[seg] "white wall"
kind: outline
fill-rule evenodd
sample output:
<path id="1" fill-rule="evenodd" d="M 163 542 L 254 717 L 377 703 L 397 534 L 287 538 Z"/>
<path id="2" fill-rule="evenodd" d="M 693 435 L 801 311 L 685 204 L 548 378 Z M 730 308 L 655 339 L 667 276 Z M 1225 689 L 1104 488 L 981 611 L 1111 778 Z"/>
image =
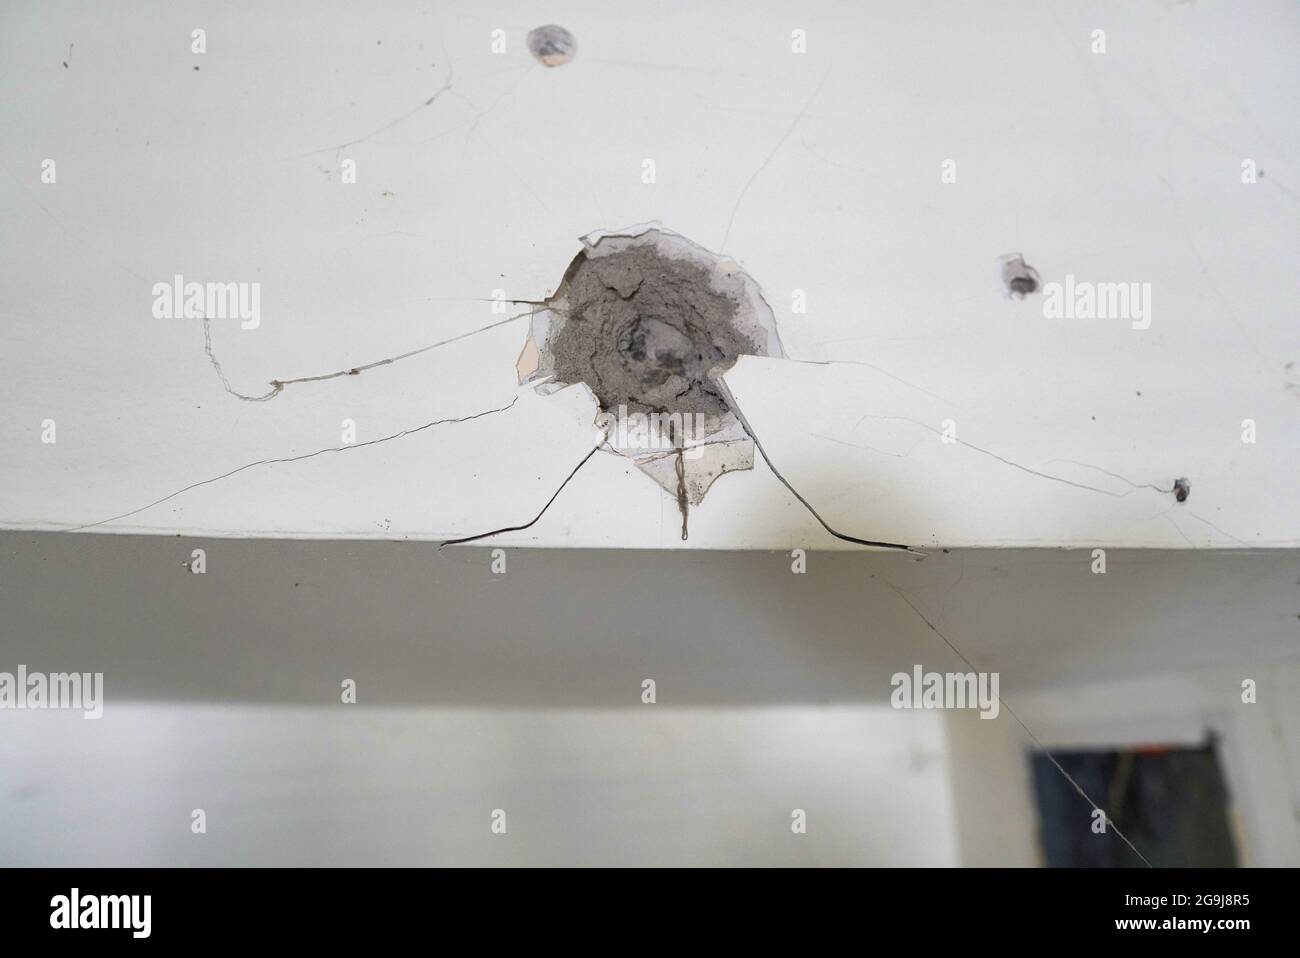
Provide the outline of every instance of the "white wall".
<path id="1" fill-rule="evenodd" d="M 318 708 L 115 704 L 96 722 L 65 712 L 4 714 L 0 748 L 6 783 L 0 832 L 0 865 L 774 865 L 949 865 L 958 863 L 943 723 L 937 712 L 916 720 L 887 708 L 577 711 Z M 207 834 L 190 832 L 195 808 L 206 812 Z M 792 810 L 806 812 L 807 833 L 792 834 Z M 506 811 L 506 835 L 492 834 L 492 813 Z"/>
<path id="2" fill-rule="evenodd" d="M 508 549 L 506 573 L 493 574 L 490 549 L 434 550 L 422 544 L 203 540 L 0 532 L 0 671 L 103 671 L 105 717 L 0 709 L 0 863 L 337 862 L 1036 864 L 1039 851 L 1025 755 L 1034 745 L 1011 711 L 1049 748 L 1112 748 L 1140 744 L 1202 744 L 1207 728 L 1217 731 L 1245 862 L 1300 865 L 1294 809 L 1300 805 L 1300 678 L 1295 632 L 1300 553 L 1112 552 L 1106 575 L 1093 575 L 1089 554 L 1016 550 L 942 553 L 919 564 L 896 555 L 812 552 L 801 576 L 785 554 Z M 997 671 L 1004 709 L 993 722 L 965 713 L 890 709 L 894 672 L 968 670 L 904 600 L 906 596 L 978 670 Z M 506 808 L 511 840 L 494 844 L 487 815 Z M 191 810 L 203 807 L 212 825 L 202 840 L 187 831 Z M 808 812 L 809 833 L 797 839 L 788 831 L 793 808 Z M 185 568 L 195 547 L 206 549 L 205 574 Z M 357 705 L 340 702 L 342 680 L 356 681 Z M 1257 703 L 1242 702 L 1241 682 L 1257 681 Z M 644 679 L 656 680 L 656 704 L 641 702 Z M 1081 799 L 1078 826 L 1092 822 Z"/>

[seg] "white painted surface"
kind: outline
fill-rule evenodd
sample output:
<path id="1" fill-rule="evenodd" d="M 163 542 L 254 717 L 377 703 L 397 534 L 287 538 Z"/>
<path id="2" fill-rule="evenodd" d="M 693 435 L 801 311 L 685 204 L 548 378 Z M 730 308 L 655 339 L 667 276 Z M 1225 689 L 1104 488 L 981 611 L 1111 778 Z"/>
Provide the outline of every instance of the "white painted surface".
<path id="1" fill-rule="evenodd" d="M 85 721 L 78 712 L 0 710 L 0 865 L 210 863 L 1035 864 L 1039 854 L 1026 759 L 1034 741 L 1058 750 L 1203 743 L 1214 729 L 1247 864 L 1300 864 L 1300 646 L 1296 637 L 1300 553 L 1111 552 L 1107 575 L 1092 575 L 1086 554 L 1010 550 L 956 551 L 914 563 L 889 554 L 813 554 L 801 576 L 782 553 L 509 549 L 506 574 L 493 574 L 489 548 L 437 551 L 417 543 L 240 541 L 0 532 L 0 672 L 103 672 L 103 719 Z M 923 671 L 996 670 L 1002 704 L 994 721 L 966 711 L 891 710 L 893 675 Z M 509 810 L 510 842 L 493 842 L 485 817 L 497 806 Z M 212 828 L 201 840 L 187 830 L 192 808 L 208 811 Z M 806 842 L 788 831 L 792 808 L 809 812 Z M 207 550 L 204 575 L 184 567 L 196 545 Z M 341 704 L 342 681 L 355 681 L 357 705 Z M 1257 703 L 1242 702 L 1241 681 L 1256 680 Z M 644 679 L 655 680 L 656 704 L 641 701 Z"/>
<path id="2" fill-rule="evenodd" d="M 223 390 L 205 354 L 199 321 L 153 319 L 151 286 L 178 273 L 195 280 L 262 283 L 261 327 L 215 323 L 212 343 L 235 390 L 258 394 L 268 381 L 350 369 L 490 323 L 492 292 L 534 300 L 553 290 L 584 232 L 653 220 L 736 257 L 767 293 L 791 356 L 872 366 L 743 361 L 727 379 L 781 470 L 839 529 L 869 538 L 928 545 L 1296 546 L 1300 541 L 1300 371 L 1296 254 L 1299 7 L 1293 4 L 553 4 L 535 14 L 509 3 L 366 5 L 239 3 L 218 6 L 7 3 L 0 14 L 2 273 L 0 300 L 0 526 L 54 529 L 101 521 L 247 463 L 338 446 L 341 419 L 355 419 L 360 441 L 509 403 L 524 321 L 355 377 L 293 386 L 269 403 L 243 403 Z M 593 409 L 572 391 L 544 400 L 529 395 L 508 412 L 302 463 L 255 467 L 98 530 L 289 536 L 448 538 L 530 520 L 588 447 Z M 563 546 L 674 547 L 836 546 L 763 467 L 723 478 L 692 517 L 690 542 L 679 542 L 674 501 L 620 458 L 598 454 L 535 527 L 507 541 Z M 998 257 L 1020 251 L 1047 281 L 1150 282 L 1153 322 L 1044 319 L 1041 297 L 1010 301 L 998 281 Z M 580 45 L 572 64 L 548 71 L 527 57 L 522 36 L 543 18 L 569 27 Z M 1080 490 L 935 435 L 947 418 L 963 441 L 1027 469 L 1097 488 Z M 1140 485 L 1192 480 L 1187 504 L 1106 474 Z M 339 182 L 338 161 L 356 160 L 358 183 Z M 807 30 L 808 53 L 791 54 L 791 30 Z M 194 28 L 207 29 L 208 53 L 189 52 Z M 1240 181 L 1245 158 L 1264 171 L 1255 185 Z M 57 184 L 40 183 L 43 159 L 57 160 Z M 792 290 L 807 291 L 808 313 L 791 314 Z M 957 183 L 940 183 L 940 163 L 956 159 Z M 1093 29 L 1106 29 L 1107 53 L 1090 53 Z M 57 444 L 40 443 L 44 419 L 57 421 Z M 1258 443 L 1240 441 L 1245 418 L 1257 422 Z M 506 30 L 507 52 L 490 52 L 495 28 Z M 656 161 L 657 183 L 641 182 L 644 159 Z"/>
<path id="3" fill-rule="evenodd" d="M 0 796 L 0 866 L 279 865 L 955 865 L 958 861 L 943 720 L 936 712 L 917 718 L 885 708 L 542 711 L 191 706 L 125 703 L 91 723 L 72 712 L 7 713 L 0 745 L 7 791 Z M 192 811 L 206 812 L 207 834 L 191 833 Z M 806 812 L 807 833 L 791 832 L 793 809 Z M 492 834 L 492 813 L 506 811 L 506 834 Z"/>

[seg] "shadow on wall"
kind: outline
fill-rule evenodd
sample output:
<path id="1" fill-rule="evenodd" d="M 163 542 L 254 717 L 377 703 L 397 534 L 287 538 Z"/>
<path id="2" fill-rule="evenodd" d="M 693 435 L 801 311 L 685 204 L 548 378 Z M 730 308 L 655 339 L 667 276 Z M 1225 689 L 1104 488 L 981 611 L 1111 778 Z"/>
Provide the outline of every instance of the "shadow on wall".
<path id="1" fill-rule="evenodd" d="M 968 668 L 918 614 L 923 613 L 977 669 L 1000 672 L 1000 694 L 1010 703 L 1036 688 L 1212 667 L 1296 659 L 1291 585 L 1300 578 L 1300 553 L 1240 554 L 1110 550 L 1107 575 L 1091 575 L 1089 553 L 1051 550 L 955 550 L 918 561 L 897 553 L 808 551 L 801 562 L 786 552 L 742 552 L 437 548 L 432 543 L 193 539 L 173 537 L 0 532 L 0 662 L 46 672 L 103 672 L 109 701 L 249 702 L 298 705 L 335 704 L 343 679 L 355 680 L 359 701 L 371 706 L 420 705 L 639 709 L 643 680 L 655 679 L 661 706 L 889 703 L 895 673 Z M 1235 641 L 1221 641 L 1228 614 Z"/>

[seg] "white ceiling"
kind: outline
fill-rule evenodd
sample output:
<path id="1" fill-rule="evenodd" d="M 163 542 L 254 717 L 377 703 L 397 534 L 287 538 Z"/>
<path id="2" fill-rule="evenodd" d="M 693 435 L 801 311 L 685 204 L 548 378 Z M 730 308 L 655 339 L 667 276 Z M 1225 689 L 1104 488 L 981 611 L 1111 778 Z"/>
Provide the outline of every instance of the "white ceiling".
<path id="1" fill-rule="evenodd" d="M 654 220 L 739 261 L 767 294 L 789 356 L 831 365 L 743 359 L 727 381 L 782 473 L 841 532 L 921 546 L 1294 546 L 1300 543 L 1300 370 L 1297 280 L 1297 46 L 1300 11 L 1294 4 L 551 4 L 534 16 L 506 3 L 354 5 L 236 3 L 210 7 L 7 3 L 0 15 L 0 168 L 0 356 L 0 527 L 63 529 L 101 522 L 255 461 L 296 457 L 340 444 L 340 422 L 354 419 L 359 443 L 510 404 L 526 319 L 354 376 L 293 385 L 268 402 L 244 402 L 224 388 L 206 351 L 200 320 L 154 318 L 152 285 L 172 279 L 261 283 L 260 327 L 213 321 L 210 344 L 234 393 L 261 394 L 269 381 L 325 374 L 398 355 L 497 321 L 489 298 L 539 299 L 554 289 L 584 233 Z M 527 392 L 508 411 L 303 461 L 256 466 L 94 529 L 235 536 L 451 538 L 529 521 L 590 447 L 594 406 L 579 388 L 543 398 Z M 675 500 L 622 458 L 595 455 L 536 525 L 501 541 L 565 546 L 757 548 L 836 545 L 764 466 L 722 478 L 691 517 L 691 540 L 679 542 Z M 1042 296 L 1011 300 L 999 281 L 999 257 L 1019 251 L 1046 281 L 1150 282 L 1153 322 L 1045 318 Z M 569 27 L 579 44 L 573 63 L 549 70 L 531 60 L 522 38 L 543 19 Z M 1192 482 L 1186 504 L 1156 490 L 1182 475 Z M 1246 158 L 1264 172 L 1256 184 L 1241 182 Z M 357 183 L 340 182 L 341 161 L 356 161 Z M 191 53 L 193 29 L 206 30 L 207 53 Z M 943 160 L 956 160 L 957 183 L 941 183 Z M 1258 442 L 1242 443 L 1242 420 L 1256 421 Z M 806 30 L 807 53 L 791 53 L 794 29 Z M 41 183 L 43 160 L 56 160 L 57 182 Z M 806 291 L 807 313 L 791 312 L 793 290 Z M 1093 29 L 1106 30 L 1106 53 L 1092 53 Z M 44 420 L 55 420 L 57 443 L 41 443 Z M 949 418 L 961 442 L 939 441 Z"/>

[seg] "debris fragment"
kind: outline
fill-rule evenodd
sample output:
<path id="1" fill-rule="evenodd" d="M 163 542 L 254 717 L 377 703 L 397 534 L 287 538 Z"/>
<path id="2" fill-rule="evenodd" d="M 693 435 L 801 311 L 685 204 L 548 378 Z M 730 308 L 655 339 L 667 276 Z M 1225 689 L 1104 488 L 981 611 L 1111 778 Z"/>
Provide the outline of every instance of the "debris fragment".
<path id="1" fill-rule="evenodd" d="M 1176 500 L 1181 503 L 1187 499 L 1190 493 L 1190 483 L 1186 477 L 1175 480 L 1174 487 L 1174 492 Z"/>

